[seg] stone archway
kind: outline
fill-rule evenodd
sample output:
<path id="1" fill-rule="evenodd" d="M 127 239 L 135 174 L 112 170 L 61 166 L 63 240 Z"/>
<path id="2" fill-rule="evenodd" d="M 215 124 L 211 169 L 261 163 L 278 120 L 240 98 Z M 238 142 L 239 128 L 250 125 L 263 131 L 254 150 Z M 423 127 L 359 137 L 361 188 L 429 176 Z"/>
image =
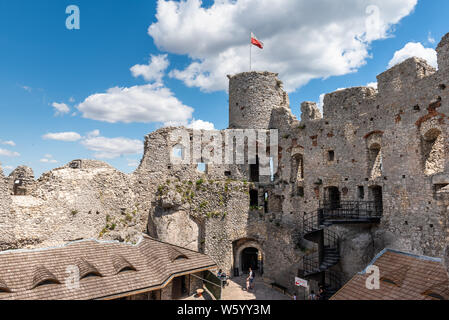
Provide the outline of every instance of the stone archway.
<path id="1" fill-rule="evenodd" d="M 263 274 L 263 263 L 265 255 L 262 246 L 256 240 L 252 239 L 241 239 L 233 242 L 234 262 L 234 268 L 238 270 L 238 274 L 241 275 L 247 272 L 249 266 L 253 265 L 253 268 L 261 274 Z M 255 258 L 258 261 L 254 261 Z"/>

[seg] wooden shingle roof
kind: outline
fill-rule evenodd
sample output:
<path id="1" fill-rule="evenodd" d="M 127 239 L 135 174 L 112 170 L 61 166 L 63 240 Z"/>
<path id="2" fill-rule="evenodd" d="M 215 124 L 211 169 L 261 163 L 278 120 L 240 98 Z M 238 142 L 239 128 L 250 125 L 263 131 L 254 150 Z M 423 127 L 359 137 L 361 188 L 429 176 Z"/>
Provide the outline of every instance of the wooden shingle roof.
<path id="1" fill-rule="evenodd" d="M 88 240 L 73 242 L 61 247 L 32 250 L 19 250 L 0 252 L 0 300 L 10 299 L 25 300 L 74 300 L 105 299 L 129 295 L 135 292 L 142 292 L 159 289 L 168 284 L 174 276 L 215 268 L 216 264 L 207 255 L 161 242 L 144 235 L 138 245 L 131 245 L 115 242 Z M 65 284 L 70 277 L 68 270 L 74 266 L 78 268 L 80 274 L 79 289 L 74 289 Z M 188 258 L 172 260 L 172 249 Z"/>
<path id="2" fill-rule="evenodd" d="M 369 276 L 374 275 L 364 271 L 356 275 L 331 298 L 331 300 L 434 300 L 449 299 L 449 281 L 446 270 L 443 265 L 440 259 L 415 255 L 389 249 L 384 249 L 375 259 L 370 265 L 378 266 L 380 273 L 380 288 L 371 290 L 366 287 L 366 282 Z"/>

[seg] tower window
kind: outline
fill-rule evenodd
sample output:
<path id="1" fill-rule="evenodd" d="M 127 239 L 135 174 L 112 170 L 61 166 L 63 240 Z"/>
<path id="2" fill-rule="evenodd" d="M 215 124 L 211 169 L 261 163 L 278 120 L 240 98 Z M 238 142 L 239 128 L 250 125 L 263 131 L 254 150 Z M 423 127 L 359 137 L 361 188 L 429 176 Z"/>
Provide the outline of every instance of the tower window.
<path id="1" fill-rule="evenodd" d="M 207 173 L 207 164 L 203 163 L 198 163 L 197 166 L 197 171 L 201 173 Z"/>
<path id="2" fill-rule="evenodd" d="M 173 152 L 173 156 L 174 158 L 182 160 L 184 157 L 184 151 L 182 146 L 180 145 L 176 145 L 175 147 L 174 145 L 172 152 Z"/>
<path id="3" fill-rule="evenodd" d="M 329 152 L 328 150 L 328 160 L 329 162 L 333 162 L 335 159 L 335 154 L 334 150 L 330 150 Z"/>
<path id="4" fill-rule="evenodd" d="M 444 138 L 440 130 L 436 129 L 431 129 L 425 134 L 423 139 L 422 146 L 424 161 L 424 173 L 427 175 L 432 175 L 444 171 L 445 159 L 445 143 Z"/>
<path id="5" fill-rule="evenodd" d="M 370 178 L 373 179 L 373 180 L 382 176 L 382 155 L 381 148 L 380 144 L 376 143 L 374 143 L 369 147 L 368 152 L 368 166 Z"/>
<path id="6" fill-rule="evenodd" d="M 303 155 L 299 154 L 294 156 L 292 165 L 291 182 L 299 181 L 303 181 L 304 179 L 304 160 Z"/>
<path id="7" fill-rule="evenodd" d="M 304 197 L 304 187 L 300 186 L 298 186 L 297 189 L 297 196 L 302 197 Z"/>
<path id="8" fill-rule="evenodd" d="M 358 186 L 358 199 L 362 200 L 366 197 L 365 196 L 364 186 Z"/>
<path id="9" fill-rule="evenodd" d="M 256 155 L 256 164 L 250 164 L 250 181 L 255 182 L 259 182 L 259 159 Z"/>
<path id="10" fill-rule="evenodd" d="M 250 207 L 257 207 L 258 205 L 258 191 L 254 189 L 252 190 L 250 190 Z"/>

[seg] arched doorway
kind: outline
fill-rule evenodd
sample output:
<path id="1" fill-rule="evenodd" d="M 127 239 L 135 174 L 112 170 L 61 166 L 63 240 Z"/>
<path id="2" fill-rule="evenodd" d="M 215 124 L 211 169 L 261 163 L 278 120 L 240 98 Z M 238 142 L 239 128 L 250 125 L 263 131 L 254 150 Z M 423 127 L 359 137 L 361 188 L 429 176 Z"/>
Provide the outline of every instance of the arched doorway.
<path id="1" fill-rule="evenodd" d="M 237 275 L 247 274 L 250 267 L 261 275 L 263 274 L 263 263 L 264 255 L 263 250 L 261 246 L 257 241 L 250 239 L 241 239 L 233 242 L 234 250 L 234 275 L 239 274 Z"/>
<path id="2" fill-rule="evenodd" d="M 244 249 L 241 254 L 241 268 L 243 273 L 248 273 L 250 268 L 255 271 L 259 270 L 258 255 L 258 249 L 251 247 Z"/>

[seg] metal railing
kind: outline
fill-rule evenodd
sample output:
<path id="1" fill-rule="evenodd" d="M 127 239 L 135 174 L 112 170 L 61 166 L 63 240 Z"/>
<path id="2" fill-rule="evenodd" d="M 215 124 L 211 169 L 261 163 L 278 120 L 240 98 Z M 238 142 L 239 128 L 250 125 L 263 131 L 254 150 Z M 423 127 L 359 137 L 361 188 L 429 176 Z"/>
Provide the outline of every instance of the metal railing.
<path id="1" fill-rule="evenodd" d="M 303 224 L 304 234 L 305 234 L 316 231 L 321 229 L 321 222 L 322 222 L 320 213 L 319 209 L 315 211 L 310 213 L 305 214 L 303 217 Z"/>
<path id="2" fill-rule="evenodd" d="M 334 251 L 337 255 L 339 251 L 339 239 L 338 235 L 334 232 L 330 230 L 323 230 L 323 248 L 319 248 L 319 251 L 309 254 L 303 257 L 303 269 L 306 274 L 311 274 L 321 272 L 325 269 L 322 268 L 322 263 L 326 261 L 326 253 L 324 249 L 330 249 Z"/>
<path id="3" fill-rule="evenodd" d="M 329 249 L 334 249 L 338 251 L 339 247 L 339 238 L 337 233 L 328 229 L 324 230 L 324 248 Z"/>
<path id="4" fill-rule="evenodd" d="M 322 218 L 325 219 L 362 220 L 377 219 L 382 217 L 383 207 L 381 202 L 373 201 L 320 201 L 320 210 L 322 210 Z"/>
<path id="5" fill-rule="evenodd" d="M 303 257 L 303 267 L 304 275 L 306 276 L 315 273 L 321 272 L 320 267 L 320 262 L 319 264 L 320 258 L 320 252 L 316 252 L 311 254 L 310 254 Z"/>

